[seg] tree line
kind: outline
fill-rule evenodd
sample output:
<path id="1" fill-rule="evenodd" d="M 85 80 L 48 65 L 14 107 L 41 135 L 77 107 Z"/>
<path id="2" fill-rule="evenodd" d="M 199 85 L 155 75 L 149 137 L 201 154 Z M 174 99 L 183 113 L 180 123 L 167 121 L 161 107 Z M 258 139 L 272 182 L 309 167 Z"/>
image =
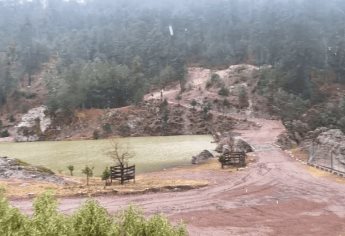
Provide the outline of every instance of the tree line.
<path id="1" fill-rule="evenodd" d="M 295 0 L 260 1 L 248 0 L 192 0 L 188 1 L 170 0 L 159 2 L 151 0 L 139 1 L 87 0 L 83 2 L 54 0 L 44 1 L 37 0 L 20 2 L 13 0 L 5 0 L 0 2 L 0 98 L 0 104 L 5 104 L 7 95 L 13 92 L 18 82 L 24 79 L 29 87 L 34 74 L 41 69 L 43 63 L 55 63 L 54 69 L 48 73 L 46 80 L 49 88 L 49 98 L 48 105 L 52 108 L 73 109 L 79 107 L 92 108 L 117 107 L 139 102 L 150 86 L 161 87 L 173 81 L 184 83 L 187 65 L 200 65 L 208 67 L 222 67 L 230 64 L 247 63 L 258 65 L 270 64 L 273 69 L 262 81 L 274 91 L 280 89 L 306 100 L 315 99 L 317 92 L 314 78 L 329 73 L 338 82 L 344 83 L 345 47 L 345 31 L 343 25 L 345 18 L 345 2 L 338 0 L 323 1 Z"/>

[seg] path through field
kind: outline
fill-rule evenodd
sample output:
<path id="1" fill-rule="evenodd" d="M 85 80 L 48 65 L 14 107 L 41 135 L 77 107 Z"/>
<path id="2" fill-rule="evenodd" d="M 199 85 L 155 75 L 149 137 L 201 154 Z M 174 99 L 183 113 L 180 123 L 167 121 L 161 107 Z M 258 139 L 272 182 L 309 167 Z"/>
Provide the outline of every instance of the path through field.
<path id="1" fill-rule="evenodd" d="M 256 149 L 255 153 L 257 161 L 244 170 L 234 173 L 215 171 L 202 171 L 198 174 L 183 172 L 184 178 L 208 178 L 211 183 L 208 187 L 184 192 L 176 192 L 154 193 L 142 195 L 122 196 L 107 196 L 97 197 L 97 200 L 111 212 L 115 212 L 131 202 L 143 208 L 147 214 L 163 212 L 172 220 L 177 222 L 182 219 L 187 223 L 190 235 L 341 235 L 345 235 L 345 185 L 336 182 L 328 178 L 322 177 L 315 177 L 308 172 L 305 166 L 295 161 L 278 148 L 273 145 L 276 136 L 284 129 L 280 122 L 269 120 L 254 120 L 263 126 L 260 130 L 239 131 L 245 139 L 251 143 Z M 60 209 L 64 212 L 68 213 L 76 209 L 86 199 L 80 198 L 62 199 Z M 16 200 L 11 203 L 24 211 L 31 213 L 31 200 Z"/>

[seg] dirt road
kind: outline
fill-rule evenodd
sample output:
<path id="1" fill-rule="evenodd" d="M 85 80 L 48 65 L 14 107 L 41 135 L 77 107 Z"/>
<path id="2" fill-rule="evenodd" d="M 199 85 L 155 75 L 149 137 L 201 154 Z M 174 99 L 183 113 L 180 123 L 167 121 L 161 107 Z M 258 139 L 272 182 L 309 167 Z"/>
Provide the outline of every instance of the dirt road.
<path id="1" fill-rule="evenodd" d="M 199 177 L 209 179 L 211 183 L 208 187 L 184 192 L 155 193 L 142 195 L 128 196 L 107 196 L 99 197 L 96 199 L 112 213 L 130 203 L 133 203 L 143 208 L 147 214 L 161 212 L 167 215 L 173 221 L 185 220 L 191 235 L 341 235 L 345 235 L 345 185 L 336 182 L 324 177 L 315 177 L 308 172 L 305 166 L 295 161 L 278 148 L 273 145 L 275 138 L 284 129 L 280 122 L 267 120 L 254 120 L 263 126 L 258 130 L 237 131 L 256 148 L 256 162 L 244 170 L 235 173 L 221 172 L 216 171 L 200 172 Z M 74 198 L 61 200 L 61 211 L 68 213 L 77 208 L 86 199 Z M 26 212 L 31 212 L 31 201 L 27 200 L 13 201 L 11 203 Z M 190 174 L 184 172 L 185 178 L 191 178 Z M 198 178 L 195 172 L 193 178 Z"/>

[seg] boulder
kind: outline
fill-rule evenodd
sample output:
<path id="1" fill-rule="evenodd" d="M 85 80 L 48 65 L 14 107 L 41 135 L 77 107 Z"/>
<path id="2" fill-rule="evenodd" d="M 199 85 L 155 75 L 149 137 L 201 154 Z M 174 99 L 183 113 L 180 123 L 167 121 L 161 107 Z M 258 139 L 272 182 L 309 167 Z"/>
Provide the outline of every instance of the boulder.
<path id="1" fill-rule="evenodd" d="M 290 136 L 287 132 L 284 132 L 277 137 L 276 144 L 282 148 L 284 150 L 292 149 L 292 148 L 297 146 L 297 144 Z"/>
<path id="2" fill-rule="evenodd" d="M 249 144 L 244 140 L 240 137 L 227 137 L 220 141 L 215 150 L 215 151 L 219 153 L 223 153 L 227 151 L 246 152 L 244 153 L 253 152 L 253 149 L 250 144 Z"/>
<path id="3" fill-rule="evenodd" d="M 206 150 L 203 151 L 199 154 L 197 156 L 193 156 L 192 159 L 192 164 L 198 164 L 203 163 L 210 159 L 214 157 L 214 156 L 210 151 Z"/>
<path id="4" fill-rule="evenodd" d="M 20 123 L 16 126 L 15 136 L 15 140 L 19 142 L 34 141 L 38 141 L 43 134 L 47 131 L 51 124 L 52 123 L 50 118 L 47 114 L 47 107 L 45 106 L 41 106 L 36 108 L 31 109 L 24 115 L 23 116 Z"/>
<path id="5" fill-rule="evenodd" d="M 253 152 L 253 149 L 250 144 L 249 144 L 244 140 L 240 137 L 236 137 L 235 136 L 234 141 L 233 151 L 240 152 L 244 152 L 246 153 Z"/>
<path id="6" fill-rule="evenodd" d="M 17 159 L 5 157 L 0 157 L 0 179 L 7 179 L 11 178 L 18 179 L 35 180 L 44 181 L 61 184 L 65 183 L 65 180 L 61 177 L 57 176 L 50 170 L 44 167 L 30 165 Z"/>

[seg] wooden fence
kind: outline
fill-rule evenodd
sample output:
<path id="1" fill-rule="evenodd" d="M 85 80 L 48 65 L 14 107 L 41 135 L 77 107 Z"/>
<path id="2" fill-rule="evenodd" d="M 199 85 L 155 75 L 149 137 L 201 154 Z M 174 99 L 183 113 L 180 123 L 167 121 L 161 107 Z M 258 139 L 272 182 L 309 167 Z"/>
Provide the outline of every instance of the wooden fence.
<path id="1" fill-rule="evenodd" d="M 247 164 L 245 163 L 246 153 L 244 152 L 228 152 L 230 153 L 223 154 L 223 155 L 219 157 L 219 162 L 221 163 L 221 167 L 224 168 L 224 166 L 230 166 L 243 167 Z"/>
<path id="2" fill-rule="evenodd" d="M 135 165 L 127 167 L 120 165 L 116 166 L 114 166 L 110 167 L 110 174 L 111 184 L 113 180 L 118 180 L 122 183 L 120 184 L 124 184 L 125 181 L 134 180 L 135 183 Z"/>

